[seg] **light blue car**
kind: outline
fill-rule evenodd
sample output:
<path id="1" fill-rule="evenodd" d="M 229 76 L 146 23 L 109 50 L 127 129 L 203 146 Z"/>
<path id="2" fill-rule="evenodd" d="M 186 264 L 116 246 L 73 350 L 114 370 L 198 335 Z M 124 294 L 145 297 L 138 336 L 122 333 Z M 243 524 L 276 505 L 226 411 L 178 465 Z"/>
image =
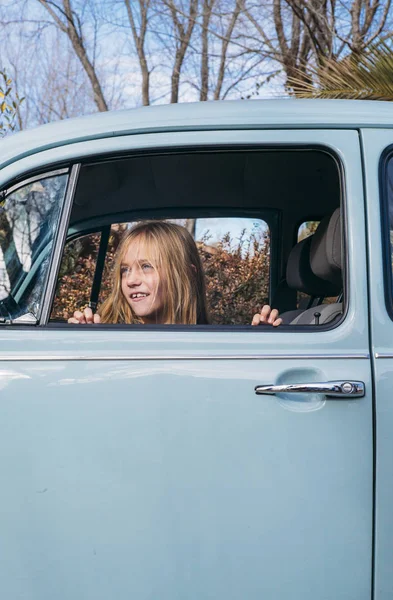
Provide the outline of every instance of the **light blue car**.
<path id="1" fill-rule="evenodd" d="M 375 102 L 274 100 L 171 105 L 104 114 L 51 124 L 0 141 L 0 481 L 0 599 L 14 600 L 393 600 L 393 104 Z M 96 310 L 106 295 L 118 236 L 138 220 L 163 219 L 185 225 L 193 235 L 205 263 L 212 323 L 208 325 L 72 325 L 66 321 L 84 302 Z M 283 325 L 250 327 L 253 308 L 263 298 L 281 312 Z"/>

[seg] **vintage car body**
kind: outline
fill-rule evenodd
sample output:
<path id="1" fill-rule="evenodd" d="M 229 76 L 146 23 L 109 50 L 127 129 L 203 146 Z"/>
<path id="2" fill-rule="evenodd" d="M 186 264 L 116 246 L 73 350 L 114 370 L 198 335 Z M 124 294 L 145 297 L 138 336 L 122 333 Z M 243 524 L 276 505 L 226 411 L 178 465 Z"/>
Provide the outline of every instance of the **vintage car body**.
<path id="1" fill-rule="evenodd" d="M 195 599 L 216 599 L 389 600 L 393 597 L 393 324 L 390 314 L 389 257 L 383 220 L 383 164 L 393 140 L 393 106 L 386 103 L 284 100 L 192 104 L 101 114 L 17 134 L 0 143 L 0 189 L 4 189 L 37 174 L 70 167 L 68 186 L 37 323 L 33 326 L 24 321 L 0 325 L 0 469 L 2 485 L 0 499 L 0 596 L 8 600 Z M 71 327 L 47 324 L 78 171 L 77 165 L 90 157 L 115 156 L 124 152 L 254 146 L 266 148 L 326 148 L 338 158 L 342 175 L 345 222 L 347 308 L 343 319 L 334 328 L 250 331 L 244 329 Z M 332 398 L 320 393 L 255 395 L 256 385 L 327 382 L 363 382 L 365 396 Z"/>

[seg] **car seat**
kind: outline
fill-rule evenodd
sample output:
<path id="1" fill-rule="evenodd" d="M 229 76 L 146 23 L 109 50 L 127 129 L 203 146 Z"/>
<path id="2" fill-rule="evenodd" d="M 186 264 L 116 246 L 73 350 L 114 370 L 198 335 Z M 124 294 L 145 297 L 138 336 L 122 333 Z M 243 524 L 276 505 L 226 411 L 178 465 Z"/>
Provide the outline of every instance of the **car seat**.
<path id="1" fill-rule="evenodd" d="M 340 210 L 338 207 L 331 216 L 325 217 L 321 222 L 314 235 L 310 237 L 309 260 L 310 268 L 317 281 L 324 282 L 328 291 L 324 296 L 338 296 L 342 290 L 343 286 L 342 279 L 342 251 Z M 342 301 L 329 304 L 320 304 L 302 312 L 293 318 L 290 324 L 315 324 L 320 325 L 329 323 L 341 316 L 343 309 Z"/>

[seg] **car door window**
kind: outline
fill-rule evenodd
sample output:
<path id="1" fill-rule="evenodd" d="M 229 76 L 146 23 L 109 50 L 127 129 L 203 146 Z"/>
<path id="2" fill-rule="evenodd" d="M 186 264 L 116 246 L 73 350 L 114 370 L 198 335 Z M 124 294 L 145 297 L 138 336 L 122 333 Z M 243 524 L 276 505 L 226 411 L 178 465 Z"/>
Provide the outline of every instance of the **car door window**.
<path id="1" fill-rule="evenodd" d="M 385 296 L 386 306 L 391 317 L 393 320 L 393 156 L 390 149 L 385 154 L 383 162 L 383 167 L 381 180 L 383 181 L 383 192 L 382 196 L 383 202 L 382 221 L 384 237 L 384 243 L 385 281 Z"/>
<path id="2" fill-rule="evenodd" d="M 58 297 L 51 317 L 66 319 L 89 303 L 100 308 L 113 290 L 112 279 L 116 249 L 121 237 L 134 224 L 141 221 L 162 220 L 182 225 L 191 232 L 200 255 L 206 286 L 206 296 L 211 325 L 249 325 L 254 314 L 267 302 L 282 312 L 297 312 L 322 305 L 326 298 L 332 298 L 337 310 L 333 317 L 323 306 L 324 317 L 317 309 L 300 321 L 289 315 L 286 324 L 322 325 L 333 320 L 337 324 L 344 313 L 343 256 L 341 234 L 344 229 L 342 225 L 340 172 L 336 161 L 328 152 L 315 149 L 265 149 L 256 151 L 236 150 L 155 154 L 115 159 L 82 166 L 70 219 L 69 239 L 111 226 L 99 294 L 89 293 L 89 255 L 81 255 L 77 269 L 70 276 L 76 291 L 67 287 L 68 301 Z M 110 315 L 103 321 L 108 324 L 137 324 L 123 312 L 123 317 Z M 308 256 L 296 254 L 296 248 L 306 241 Z M 304 225 L 300 228 L 298 242 L 292 249 L 291 242 L 300 222 Z M 321 222 L 309 221 L 316 209 L 316 199 Z M 301 297 L 309 297 L 313 302 L 299 305 Z M 318 251 L 325 246 L 329 248 L 328 254 Z M 331 236 L 331 217 L 335 234 Z M 181 323 L 168 319 L 165 323 Z M 205 323 L 197 320 L 185 323 Z M 97 283 L 96 268 L 93 280 Z"/>
<path id="3" fill-rule="evenodd" d="M 28 313 L 37 318 L 39 314 L 44 286 L 48 272 L 52 248 L 56 233 L 58 221 L 67 184 L 68 170 L 62 170 L 29 179 L 2 192 L 0 211 L 0 312 L 3 319 L 11 321 Z"/>

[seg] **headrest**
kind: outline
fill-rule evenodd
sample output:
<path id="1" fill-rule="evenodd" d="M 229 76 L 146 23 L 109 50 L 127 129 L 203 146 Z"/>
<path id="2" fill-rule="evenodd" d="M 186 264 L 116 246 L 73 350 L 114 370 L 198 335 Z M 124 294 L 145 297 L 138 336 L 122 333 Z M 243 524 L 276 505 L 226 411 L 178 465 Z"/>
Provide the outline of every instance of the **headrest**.
<path id="1" fill-rule="evenodd" d="M 310 251 L 312 240 L 314 236 L 310 236 L 295 245 L 292 249 L 288 259 L 286 274 L 286 279 L 289 287 L 314 297 L 326 296 L 335 296 L 339 294 L 340 289 L 329 281 L 324 280 L 316 276 L 311 269 L 310 262 Z"/>
<path id="2" fill-rule="evenodd" d="M 313 273 L 318 277 L 324 280 L 332 283 L 342 290 L 342 255 L 341 228 L 340 209 L 338 207 L 332 215 L 324 218 L 321 222 L 312 238 L 310 253 L 310 262 Z"/>

